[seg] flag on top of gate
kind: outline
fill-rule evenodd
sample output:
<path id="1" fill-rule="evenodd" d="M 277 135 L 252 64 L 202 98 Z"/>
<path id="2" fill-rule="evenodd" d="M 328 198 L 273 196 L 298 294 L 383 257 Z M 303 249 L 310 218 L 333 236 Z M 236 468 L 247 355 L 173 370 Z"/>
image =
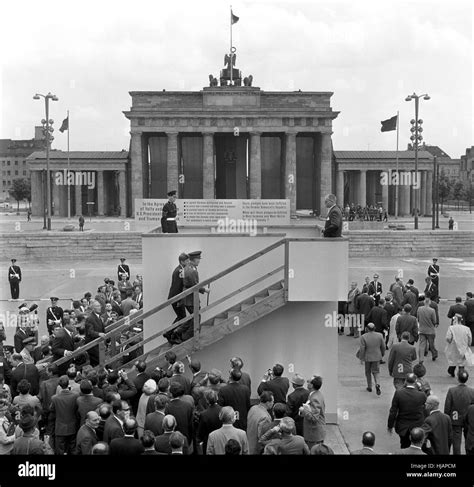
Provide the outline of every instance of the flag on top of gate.
<path id="1" fill-rule="evenodd" d="M 239 17 L 233 14 L 232 9 L 231 11 L 231 24 L 234 24 L 238 22 L 239 21 Z"/>
<path id="2" fill-rule="evenodd" d="M 62 133 L 67 130 L 68 130 L 68 116 L 67 118 L 63 120 L 61 127 L 59 129 L 60 132 Z"/>
<path id="3" fill-rule="evenodd" d="M 397 129 L 397 120 L 398 116 L 396 114 L 395 116 L 389 119 L 382 121 L 381 122 L 382 126 L 381 128 L 381 132 L 383 132 L 392 131 Z"/>

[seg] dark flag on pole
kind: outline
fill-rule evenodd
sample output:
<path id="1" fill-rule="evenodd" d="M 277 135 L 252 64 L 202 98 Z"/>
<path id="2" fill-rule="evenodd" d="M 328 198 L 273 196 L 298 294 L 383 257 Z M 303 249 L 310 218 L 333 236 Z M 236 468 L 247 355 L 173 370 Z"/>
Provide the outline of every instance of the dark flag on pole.
<path id="1" fill-rule="evenodd" d="M 231 11 L 231 24 L 234 24 L 238 22 L 239 21 L 239 17 L 233 14 L 232 9 Z"/>
<path id="2" fill-rule="evenodd" d="M 382 126 L 381 128 L 381 132 L 383 132 L 392 131 L 397 129 L 397 120 L 398 116 L 397 115 L 389 119 L 382 121 L 381 122 Z"/>
<path id="3" fill-rule="evenodd" d="M 63 120 L 61 127 L 59 129 L 60 132 L 62 133 L 67 130 L 68 130 L 68 116 L 67 118 Z"/>

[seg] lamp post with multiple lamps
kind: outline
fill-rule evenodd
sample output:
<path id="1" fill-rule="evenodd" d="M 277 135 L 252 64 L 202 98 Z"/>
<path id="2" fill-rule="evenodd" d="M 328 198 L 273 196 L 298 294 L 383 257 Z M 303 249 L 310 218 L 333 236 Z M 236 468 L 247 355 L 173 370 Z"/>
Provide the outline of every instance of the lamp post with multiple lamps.
<path id="1" fill-rule="evenodd" d="M 58 101 L 57 97 L 49 92 L 47 95 L 44 95 L 36 93 L 32 99 L 38 100 L 43 97 L 45 101 L 45 109 L 46 119 L 42 119 L 43 131 L 45 137 L 46 149 L 46 161 L 47 165 L 46 174 L 46 191 L 47 199 L 46 208 L 47 226 L 47 230 L 51 231 L 51 192 L 50 169 L 49 153 L 51 143 L 55 138 L 51 135 L 54 130 L 52 126 L 54 122 L 52 119 L 49 119 L 49 100 Z"/>
<path id="2" fill-rule="evenodd" d="M 411 130 L 412 134 L 410 138 L 414 142 L 415 156 L 415 176 L 418 180 L 418 144 L 423 138 L 421 134 L 423 130 L 421 126 L 424 120 L 418 119 L 419 109 L 419 101 L 421 97 L 425 100 L 429 100 L 430 98 L 428 94 L 418 95 L 414 93 L 406 97 L 405 101 L 415 100 L 415 119 L 410 120 L 412 125 Z M 419 195 L 418 188 L 414 187 L 414 229 L 417 230 L 418 228 Z"/>

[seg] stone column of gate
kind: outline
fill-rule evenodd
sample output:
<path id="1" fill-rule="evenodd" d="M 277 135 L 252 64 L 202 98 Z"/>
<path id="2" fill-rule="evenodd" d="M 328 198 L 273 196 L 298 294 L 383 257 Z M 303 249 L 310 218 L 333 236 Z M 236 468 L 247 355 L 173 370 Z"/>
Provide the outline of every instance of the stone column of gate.
<path id="1" fill-rule="evenodd" d="M 250 132 L 250 137 L 250 199 L 260 199 L 261 197 L 261 142 L 260 141 L 261 133 L 257 132 Z"/>
<path id="2" fill-rule="evenodd" d="M 337 193 L 336 195 L 337 199 L 337 204 L 342 210 L 344 207 L 344 172 L 341 170 L 337 170 L 337 189 L 336 187 Z"/>
<path id="3" fill-rule="evenodd" d="M 366 201 L 367 189 L 366 182 L 367 170 L 363 169 L 365 170 L 360 170 L 359 175 L 359 200 L 358 205 L 359 203 L 363 209 L 366 205 L 367 203 Z"/>
<path id="4" fill-rule="evenodd" d="M 43 206 L 41 186 L 42 182 L 41 177 L 41 171 L 30 171 L 31 183 L 31 200 L 32 214 L 35 216 L 44 214 L 42 210 Z"/>
<path id="5" fill-rule="evenodd" d="M 427 214 L 426 207 L 426 183 L 427 185 L 426 171 L 419 171 L 419 180 L 417 181 L 420 185 L 419 190 L 418 188 L 419 193 L 419 197 L 420 213 L 423 216 Z"/>
<path id="6" fill-rule="evenodd" d="M 215 172 L 214 163 L 214 133 L 203 133 L 203 199 L 215 199 L 215 181 L 214 176 Z"/>
<path id="7" fill-rule="evenodd" d="M 126 218 L 126 181 L 125 172 L 126 171 L 122 170 L 120 171 L 119 172 L 119 197 L 120 213 L 120 217 Z"/>
<path id="8" fill-rule="evenodd" d="M 55 176 L 55 171 L 51 171 L 51 177 L 52 199 L 52 213 L 55 217 L 60 216 L 60 211 L 62 210 L 61 205 L 61 197 L 60 193 L 63 188 L 66 188 L 66 186 L 58 185 Z"/>
<path id="9" fill-rule="evenodd" d="M 143 187 L 143 170 L 142 133 L 131 132 L 131 149 L 130 153 L 131 163 L 131 170 L 130 174 L 131 190 L 132 197 L 131 200 L 132 214 L 134 214 L 135 206 L 134 198 L 143 198 L 144 194 Z"/>
<path id="10" fill-rule="evenodd" d="M 167 132 L 168 141 L 167 150 L 167 191 L 175 190 L 178 191 L 179 170 L 178 165 L 178 132 Z"/>
<path id="11" fill-rule="evenodd" d="M 425 202 L 426 208 L 426 215 L 432 215 L 432 198 L 433 175 L 432 171 L 426 171 L 426 198 Z"/>
<path id="12" fill-rule="evenodd" d="M 285 150 L 285 199 L 290 199 L 290 212 L 292 216 L 296 214 L 296 139 L 296 133 L 286 133 Z"/>
<path id="13" fill-rule="evenodd" d="M 320 175 L 321 175 L 320 182 L 320 213 L 325 215 L 325 198 L 327 195 L 332 193 L 332 156 L 331 133 L 321 133 L 321 155 L 320 162 L 321 160 Z"/>
<path id="14" fill-rule="evenodd" d="M 79 184 L 75 184 L 74 187 L 75 207 L 75 215 L 78 216 L 82 215 L 82 186 Z M 80 180 L 78 181 L 82 180 L 82 178 L 80 179 L 75 177 L 75 179 Z"/>
<path id="15" fill-rule="evenodd" d="M 388 215 L 389 199 L 389 188 L 388 184 L 383 184 L 381 185 L 382 191 L 382 205 L 385 212 L 386 210 Z M 380 182 L 380 177 L 379 180 Z"/>
<path id="16" fill-rule="evenodd" d="M 104 175 L 103 171 L 98 170 L 96 173 L 97 183 L 96 181 L 97 187 L 97 215 L 99 216 L 103 216 L 104 214 L 104 200 L 105 196 L 104 189 Z"/>
<path id="17" fill-rule="evenodd" d="M 405 216 L 410 215 L 410 186 L 403 184 L 399 184 L 399 216 Z"/>

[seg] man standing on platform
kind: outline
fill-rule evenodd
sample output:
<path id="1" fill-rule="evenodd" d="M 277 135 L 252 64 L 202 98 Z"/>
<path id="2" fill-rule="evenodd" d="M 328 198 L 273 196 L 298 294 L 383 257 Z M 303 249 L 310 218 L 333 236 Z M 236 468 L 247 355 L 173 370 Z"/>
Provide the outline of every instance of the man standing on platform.
<path id="1" fill-rule="evenodd" d="M 178 258 L 179 264 L 174 270 L 172 274 L 172 280 L 168 296 L 168 300 L 184 291 L 184 286 L 183 282 L 184 280 L 184 271 L 189 262 L 189 256 L 185 253 L 181 253 Z M 186 317 L 186 309 L 183 300 L 171 304 L 176 316 L 173 324 Z M 164 334 L 165 338 L 172 343 L 176 341 L 175 330 L 172 330 Z"/>
<path id="2" fill-rule="evenodd" d="M 168 198 L 168 202 L 164 206 L 162 212 L 161 225 L 162 229 L 162 233 L 178 233 L 177 225 L 176 221 L 177 213 L 177 208 L 175 203 L 176 199 L 176 195 L 177 191 L 174 190 L 167 193 Z"/>
<path id="3" fill-rule="evenodd" d="M 341 237 L 342 233 L 342 213 L 340 209 L 336 204 L 336 196 L 332 194 L 328 194 L 325 199 L 325 205 L 328 209 L 327 216 L 324 229 L 322 233 L 324 237 Z"/>
<path id="4" fill-rule="evenodd" d="M 51 306 L 47 308 L 46 320 L 48 332 L 51 337 L 55 325 L 58 325 L 62 326 L 63 310 L 61 307 L 57 306 L 58 301 L 58 297 L 51 297 Z"/>
<path id="5" fill-rule="evenodd" d="M 13 264 L 9 267 L 8 274 L 8 280 L 10 284 L 11 296 L 12 299 L 18 299 L 20 290 L 19 285 L 22 279 L 21 270 L 19 266 L 15 265 L 17 260 L 15 259 L 11 259 L 11 264 Z"/>

